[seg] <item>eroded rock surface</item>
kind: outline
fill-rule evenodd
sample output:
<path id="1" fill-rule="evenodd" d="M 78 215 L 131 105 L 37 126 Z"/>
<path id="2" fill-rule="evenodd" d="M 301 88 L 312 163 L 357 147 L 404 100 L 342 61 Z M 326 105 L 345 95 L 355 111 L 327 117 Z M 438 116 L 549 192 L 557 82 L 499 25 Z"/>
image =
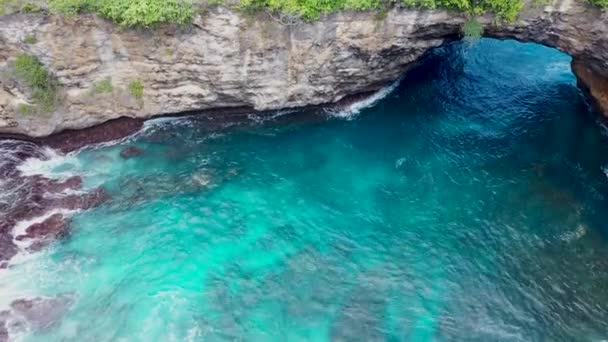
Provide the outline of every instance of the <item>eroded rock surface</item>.
<path id="1" fill-rule="evenodd" d="M 153 31 L 121 29 L 95 16 L 62 17 L 41 15 L 11 15 L 0 18 L 0 69 L 8 71 L 16 55 L 23 52 L 37 56 L 59 81 L 62 103 L 55 112 L 42 115 L 19 114 L 19 105 L 29 101 L 27 90 L 5 80 L 0 87 L 0 132 L 42 136 L 65 130 L 88 127 L 120 117 L 145 118 L 163 114 L 220 108 L 246 108 L 266 110 L 331 103 L 351 95 L 375 90 L 396 79 L 428 50 L 458 36 L 466 18 L 458 13 L 443 11 L 421 11 L 395 8 L 382 17 L 373 12 L 346 12 L 328 16 L 316 22 L 285 26 L 262 14 L 255 19 L 221 7 L 199 16 L 189 28 L 164 27 Z M 567 52 L 591 71 L 594 81 L 582 74 L 581 82 L 591 89 L 590 94 L 595 96 L 594 85 L 608 77 L 608 16 L 584 1 L 558 0 L 544 7 L 530 1 L 518 20 L 511 24 L 497 24 L 493 17 L 480 18 L 488 35 L 546 44 Z M 144 87 L 143 97 L 137 98 L 129 91 L 129 84 L 140 80 Z M 96 84 L 108 80 L 112 83 L 111 91 L 96 91 Z M 32 35 L 38 40 L 35 44 L 24 44 L 25 37 Z"/>

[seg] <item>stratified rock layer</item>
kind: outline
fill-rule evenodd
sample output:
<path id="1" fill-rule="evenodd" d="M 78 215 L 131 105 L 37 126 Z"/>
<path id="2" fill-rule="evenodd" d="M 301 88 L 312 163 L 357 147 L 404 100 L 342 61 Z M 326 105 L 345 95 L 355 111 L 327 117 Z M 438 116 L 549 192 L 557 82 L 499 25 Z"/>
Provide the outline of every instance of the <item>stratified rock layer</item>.
<path id="1" fill-rule="evenodd" d="M 332 103 L 351 95 L 376 90 L 397 78 L 428 50 L 458 36 L 466 18 L 461 14 L 443 11 L 420 11 L 395 8 L 382 16 L 372 12 L 346 12 L 328 16 L 316 22 L 285 26 L 262 14 L 252 18 L 221 7 L 199 16 L 189 28 L 164 27 L 153 30 L 133 30 L 121 29 L 95 16 L 80 16 L 73 18 L 35 14 L 0 17 L 0 67 L 5 75 L 10 75 L 11 63 L 19 53 L 34 54 L 56 76 L 60 86 L 61 103 L 53 113 L 21 114 L 18 107 L 31 101 L 28 89 L 6 77 L 0 78 L 0 133 L 40 137 L 68 129 L 81 129 L 121 117 L 146 118 L 164 114 L 222 108 L 246 108 L 268 110 Z M 493 17 L 480 18 L 487 35 L 540 43 L 559 48 L 573 56 L 581 82 L 600 103 L 605 90 L 596 90 L 596 84 L 604 84 L 608 76 L 608 16 L 582 1 L 565 0 L 545 6 L 529 4 L 515 23 L 498 25 Z M 132 95 L 130 85 L 141 81 L 144 87 L 142 97 Z M 27 35 L 36 37 L 36 44 L 25 44 Z M 107 83 L 105 88 L 97 86 L 102 81 Z M 113 85 L 108 90 L 107 79 Z"/>

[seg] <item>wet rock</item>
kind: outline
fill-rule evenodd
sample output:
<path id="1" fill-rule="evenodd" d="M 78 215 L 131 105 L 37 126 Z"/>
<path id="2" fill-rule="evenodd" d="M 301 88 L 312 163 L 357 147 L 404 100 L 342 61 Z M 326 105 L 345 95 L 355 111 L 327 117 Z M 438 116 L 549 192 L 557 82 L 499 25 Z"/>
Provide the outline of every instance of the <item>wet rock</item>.
<path id="1" fill-rule="evenodd" d="M 99 187 L 94 190 L 85 194 L 75 194 L 69 195 L 56 199 L 52 199 L 48 201 L 48 207 L 55 208 L 60 208 L 72 210 L 83 209 L 88 209 L 96 207 L 102 204 L 110 199 L 110 196 L 104 188 Z"/>
<path id="2" fill-rule="evenodd" d="M 9 316 L 9 311 L 3 311 L 1 312 L 0 313 L 0 342 L 8 342 L 9 340 L 9 335 L 7 327 L 7 323 L 6 321 Z"/>
<path id="3" fill-rule="evenodd" d="M 83 182 L 81 176 L 73 176 L 63 180 L 50 179 L 42 175 L 22 175 L 17 167 L 28 158 L 47 159 L 44 149 L 34 143 L 11 140 L 0 140 L 0 180 L 0 193 L 2 197 L 0 204 L 0 268 L 8 268 L 8 261 L 18 253 L 19 249 L 14 241 L 31 240 L 28 250 L 39 250 L 55 239 L 63 237 L 68 232 L 69 220 L 61 214 L 55 214 L 38 223 L 30 225 L 22 235 L 14 237 L 14 228 L 20 222 L 39 218 L 53 210 L 81 210 L 93 208 L 109 200 L 109 194 L 101 187 L 88 192 L 82 191 Z"/>
<path id="4" fill-rule="evenodd" d="M 44 192 L 45 188 L 38 188 L 34 187 L 29 194 L 16 203 L 10 211 L 5 216 L 3 222 L 0 222 L 0 232 L 5 231 L 9 232 L 16 222 L 35 218 L 43 215 L 47 212 L 54 209 L 65 209 L 69 210 L 88 209 L 98 206 L 109 200 L 110 196 L 104 188 L 100 187 L 86 193 L 65 195 L 52 192 Z M 68 180 L 69 184 L 63 183 L 55 185 L 55 189 L 61 189 L 78 187 L 79 181 L 75 178 L 72 180 Z"/>
<path id="5" fill-rule="evenodd" d="M 128 159 L 136 157 L 143 155 L 144 151 L 140 148 L 133 146 L 124 149 L 120 152 L 120 156 L 124 159 Z"/>
<path id="6" fill-rule="evenodd" d="M 110 199 L 109 194 L 101 187 L 86 193 L 72 193 L 66 194 L 65 190 L 79 190 L 82 186 L 82 179 L 77 176 L 61 181 L 52 180 L 39 176 L 23 177 L 19 184 L 24 190 L 16 196 L 16 201 L 9 210 L 5 211 L 0 226 L 0 262 L 9 260 L 17 254 L 18 249 L 13 240 L 21 241 L 27 239 L 33 240 L 28 250 L 37 251 L 48 245 L 52 240 L 64 237 L 68 232 L 69 220 L 61 214 L 56 214 L 49 217 L 42 222 L 34 224 L 27 228 L 25 234 L 13 238 L 13 230 L 18 222 L 42 216 L 52 210 L 60 209 L 73 210 L 84 210 L 98 206 Z"/>
<path id="7" fill-rule="evenodd" d="M 86 125 L 87 128 L 79 130 L 66 130 L 62 132 L 39 140 L 41 144 L 46 145 L 63 152 L 71 152 L 88 145 L 116 140 L 130 135 L 140 130 L 143 124 L 143 120 L 125 117 L 107 121 L 102 124 L 96 126 Z"/>
<path id="8" fill-rule="evenodd" d="M 28 198 L 17 204 L 6 216 L 6 220 L 14 226 L 15 223 L 20 221 L 34 218 L 43 215 L 47 210 L 42 203 L 44 199 L 40 196 L 36 195 Z"/>
<path id="9" fill-rule="evenodd" d="M 46 156 L 43 149 L 38 145 L 34 143 L 25 141 L 15 140 L 3 140 L 0 144 L 1 148 L 7 148 L 14 151 L 12 154 L 13 158 L 15 158 L 19 161 L 24 161 L 31 158 L 46 159 Z"/>
<path id="10" fill-rule="evenodd" d="M 12 235 L 7 232 L 0 232 L 0 268 L 5 268 L 7 265 L 3 262 L 9 260 L 16 255 L 18 251 L 17 247 L 13 241 Z M 1 267 L 1 265 L 5 265 L 5 267 Z"/>
<path id="11" fill-rule="evenodd" d="M 82 186 L 82 178 L 79 176 L 73 176 L 63 181 L 59 181 L 47 178 L 39 175 L 36 175 L 29 178 L 27 181 L 32 182 L 32 192 L 37 193 L 59 193 L 69 189 L 74 190 L 80 189 Z"/>
<path id="12" fill-rule="evenodd" d="M 58 238 L 63 236 L 67 234 L 68 224 L 68 220 L 61 214 L 54 214 L 42 222 L 33 224 L 27 228 L 25 234 L 17 236 L 15 240 L 21 241 L 25 239 L 29 239 L 46 240 Z"/>
<path id="13" fill-rule="evenodd" d="M 608 76 L 608 72 L 601 73 L 601 70 L 594 70 L 594 65 L 597 63 L 579 58 L 574 58 L 572 61 L 572 71 L 576 74 L 578 85 L 591 100 L 592 104 L 608 118 Z"/>
<path id="14" fill-rule="evenodd" d="M 31 142 L 15 140 L 0 140 L 0 153 L 2 157 L 0 160 L 0 179 L 9 179 L 18 177 L 18 173 L 17 166 L 24 161 L 30 158 L 36 158 L 43 159 L 45 158 L 44 151 L 37 145 Z"/>
<path id="15" fill-rule="evenodd" d="M 53 182 L 49 183 L 49 188 L 47 189 L 51 192 L 62 192 L 68 189 L 75 190 L 80 189 L 82 186 L 82 178 L 79 176 L 73 176 L 69 178 L 62 182 Z"/>
<path id="16" fill-rule="evenodd" d="M 19 299 L 12 302 L 10 306 L 12 310 L 12 314 L 15 318 L 24 320 L 36 330 L 44 330 L 49 328 L 60 320 L 69 309 L 74 301 L 71 296 L 64 295 L 62 296 L 51 298 L 44 298 L 38 297 L 31 299 Z"/>
<path id="17" fill-rule="evenodd" d="M 2 162 L 4 163 L 0 163 L 0 178 L 5 179 L 7 179 L 13 177 L 18 173 L 17 170 L 17 165 L 19 165 L 15 162 L 7 161 Z"/>

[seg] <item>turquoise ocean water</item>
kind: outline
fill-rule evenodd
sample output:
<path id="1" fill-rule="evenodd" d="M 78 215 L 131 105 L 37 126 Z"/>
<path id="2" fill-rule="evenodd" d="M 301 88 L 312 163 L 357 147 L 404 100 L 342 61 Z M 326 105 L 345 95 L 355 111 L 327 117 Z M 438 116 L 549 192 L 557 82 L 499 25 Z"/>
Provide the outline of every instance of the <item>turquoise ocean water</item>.
<path id="1" fill-rule="evenodd" d="M 360 111 L 309 113 L 287 113 L 263 120 L 261 116 L 239 123 L 216 123 L 190 118 L 150 121 L 143 132 L 121 143 L 95 147 L 45 162 L 29 163 L 30 171 L 60 177 L 83 175 L 86 187 L 105 186 L 113 197 L 108 204 L 73 216 L 70 236 L 3 273 L 0 288 L 6 298 L 67 295 L 74 299 L 70 308 L 57 323 L 43 329 L 22 328 L 18 335 L 26 341 L 597 341 L 608 339 L 608 180 L 603 167 L 608 164 L 608 139 L 585 103 L 569 67 L 570 57 L 542 46 L 484 39 L 476 44 L 453 43 L 434 51 L 419 67 L 411 71 L 387 97 Z M 118 154 L 126 146 L 137 146 L 146 152 L 140 157 L 124 160 Z"/>

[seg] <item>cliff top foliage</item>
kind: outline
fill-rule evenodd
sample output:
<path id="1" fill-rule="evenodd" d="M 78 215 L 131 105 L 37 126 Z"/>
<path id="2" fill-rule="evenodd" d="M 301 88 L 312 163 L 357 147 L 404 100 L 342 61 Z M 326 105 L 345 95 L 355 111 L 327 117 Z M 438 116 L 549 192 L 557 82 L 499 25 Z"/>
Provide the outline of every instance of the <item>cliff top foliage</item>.
<path id="1" fill-rule="evenodd" d="M 185 0 L 49 0 L 49 9 L 69 15 L 74 15 L 83 12 L 94 12 L 122 26 L 133 27 L 149 27 L 159 23 L 167 23 L 186 24 L 191 22 L 194 16 L 195 12 L 193 4 L 189 1 Z"/>
<path id="2" fill-rule="evenodd" d="M 264 10 L 284 14 L 297 19 L 303 19 L 309 21 L 318 19 L 321 15 L 342 10 L 386 10 L 395 5 L 427 9 L 437 9 L 442 8 L 465 12 L 475 15 L 486 13 L 495 13 L 499 19 L 512 22 L 523 7 L 523 0 L 240 0 L 236 7 L 245 10 Z M 119 25 L 131 27 L 138 26 L 149 27 L 159 23 L 167 23 L 186 24 L 191 22 L 196 12 L 195 6 L 191 0 L 49 0 L 49 7 L 55 11 L 70 15 L 86 12 L 95 12 Z M 222 1 L 214 0 L 213 3 L 222 3 Z M 593 0 L 597 1 L 608 1 L 608 0 Z"/>
<path id="3" fill-rule="evenodd" d="M 479 15 L 487 13 L 494 13 L 499 20 L 507 22 L 513 21 L 524 6 L 524 0 L 230 0 L 231 6 L 241 10 L 252 11 L 266 11 L 272 13 L 279 13 L 283 17 L 293 20 L 313 21 L 326 14 L 343 10 L 377 10 L 382 13 L 394 6 L 427 9 L 447 9 L 466 13 L 473 17 Z M 48 0 L 48 6 L 50 10 L 68 15 L 74 15 L 79 13 L 88 12 L 96 13 L 124 27 L 150 27 L 160 23 L 171 23 L 184 25 L 190 23 L 199 9 L 199 0 Z M 17 3 L 22 3 L 22 11 L 26 9 L 30 12 L 35 0 L 0 0 L 0 15 L 4 7 L 9 6 L 15 7 Z M 608 8 L 608 0 L 585 0 L 604 9 Z M 227 0 L 207 0 L 207 4 L 225 4 Z"/>
<path id="4" fill-rule="evenodd" d="M 321 15 L 342 10 L 386 10 L 396 5 L 400 5 L 406 7 L 428 9 L 446 9 L 469 13 L 472 15 L 478 15 L 486 13 L 493 13 L 500 19 L 506 21 L 510 21 L 514 20 L 523 7 L 523 0 L 241 0 L 241 5 L 247 8 L 267 9 L 278 12 L 287 13 L 306 20 L 313 20 L 318 19 Z"/>
<path id="5" fill-rule="evenodd" d="M 608 9 L 608 0 L 589 0 L 590 3 L 595 5 L 601 8 L 602 9 Z"/>

